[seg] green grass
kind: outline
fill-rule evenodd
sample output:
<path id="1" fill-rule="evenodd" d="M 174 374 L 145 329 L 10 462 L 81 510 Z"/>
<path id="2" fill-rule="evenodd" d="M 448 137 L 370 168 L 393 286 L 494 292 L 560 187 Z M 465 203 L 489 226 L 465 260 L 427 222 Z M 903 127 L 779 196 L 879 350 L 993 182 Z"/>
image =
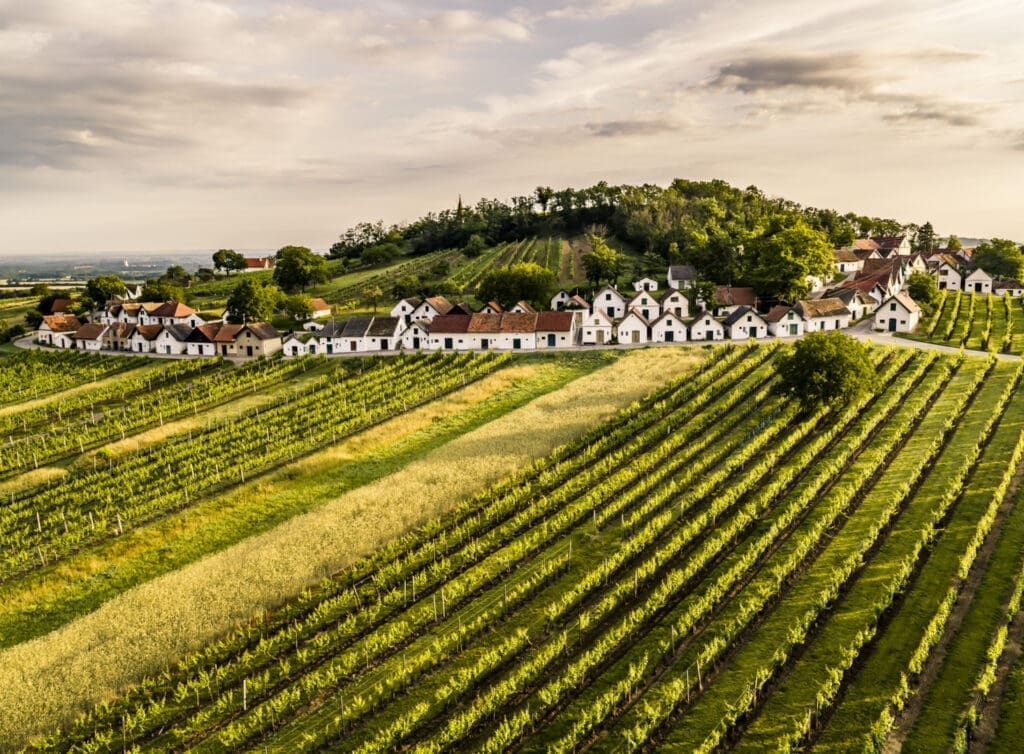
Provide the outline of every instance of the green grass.
<path id="1" fill-rule="evenodd" d="M 55 596 L 0 615 L 0 647 L 8 647 L 41 635 L 89 611 L 116 594 L 260 532 L 267 531 L 288 518 L 316 508 L 342 493 L 387 475 L 453 439 L 608 363 L 609 355 L 595 352 L 557 359 L 549 355 L 536 355 L 530 360 L 548 364 L 548 368 L 511 389 L 431 425 L 368 457 L 358 457 L 307 477 L 280 494 L 261 498 L 238 490 L 219 495 L 188 510 L 128 533 L 124 537 L 106 545 L 88 557 L 102 561 L 107 567 L 88 580 L 69 583 Z M 271 478 L 290 478 L 289 466 L 273 473 Z M 181 536 L 181 519 L 191 522 L 186 536 Z M 30 595 L 37 584 L 30 582 L 23 587 Z M 0 603 L 7 597 L 0 591 Z"/>

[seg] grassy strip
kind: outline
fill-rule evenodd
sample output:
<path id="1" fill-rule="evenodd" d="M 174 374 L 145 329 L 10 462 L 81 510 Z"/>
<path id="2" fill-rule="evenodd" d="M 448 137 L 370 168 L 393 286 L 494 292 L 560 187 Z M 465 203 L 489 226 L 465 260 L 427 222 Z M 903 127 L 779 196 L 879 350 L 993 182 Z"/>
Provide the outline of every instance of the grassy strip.
<path id="1" fill-rule="evenodd" d="M 1024 737 L 1024 653 L 1022 653 L 1011 670 L 1008 684 L 1001 703 L 999 719 L 995 737 L 992 742 L 990 750 L 993 754 L 1018 754 Z"/>
<path id="2" fill-rule="evenodd" d="M 1011 330 L 1012 334 L 1010 344 L 1006 352 L 1018 354 L 1024 354 L 1024 297 L 1011 300 L 1010 312 Z"/>
<path id="3" fill-rule="evenodd" d="M 1024 420 L 1024 391 L 1018 389 L 1007 408 L 982 458 L 973 471 L 973 478 L 922 571 L 862 666 L 858 668 L 843 693 L 843 698 L 817 741 L 816 748 L 827 751 L 858 749 L 884 741 L 895 712 L 903 707 L 912 689 L 912 682 L 922 670 L 929 653 L 939 639 L 962 586 L 964 558 L 971 561 L 994 511 L 1003 499 L 999 493 L 1006 479 L 1008 459 L 1015 454 Z M 963 664 L 946 662 L 940 679 L 952 670 L 958 678 L 953 682 L 963 691 Z M 948 721 L 951 726 L 955 721 L 955 713 Z"/>
<path id="4" fill-rule="evenodd" d="M 703 357 L 692 349 L 655 349 L 625 353 L 611 364 L 453 440 L 381 480 L 338 497 L 321 508 L 123 594 L 91 614 L 42 639 L 9 650 L 0 655 L 0 684 L 12 693 L 0 699 L 0 739 L 17 744 L 33 731 L 53 727 L 84 706 L 210 640 L 265 606 L 279 602 L 421 522 L 446 511 L 479 488 L 574 437 Z M 19 700 L 33 700 L 31 710 Z M 541 434 L 530 427 L 545 427 Z"/>
<path id="5" fill-rule="evenodd" d="M 817 713 L 833 699 L 847 671 L 863 646 L 872 639 L 878 627 L 879 594 L 886 594 L 887 585 L 906 563 L 912 568 L 922 550 L 922 532 L 930 531 L 928 542 L 938 531 L 938 525 L 963 488 L 983 443 L 1003 410 L 1016 382 L 1017 364 L 989 376 L 968 413 L 963 418 L 933 467 L 914 494 L 895 528 L 864 569 L 848 592 L 834 607 L 827 623 L 770 698 L 763 703 L 755 719 L 746 729 L 739 749 L 749 751 L 762 747 L 776 749 L 798 744 L 809 731 L 812 710 Z M 948 565 L 955 572 L 964 554 L 965 540 L 949 552 Z M 936 587 L 940 596 L 944 595 L 949 573 L 945 572 Z M 981 507 L 983 512 L 992 490 L 988 489 Z M 929 559 L 928 570 L 939 567 L 934 559 Z"/>
<path id="6" fill-rule="evenodd" d="M 953 335 L 956 330 L 956 325 L 960 312 L 961 308 L 966 306 L 962 292 L 958 291 L 952 297 L 952 303 L 948 310 L 943 312 L 943 319 L 941 324 L 937 331 L 942 341 L 949 342 Z"/>
<path id="7" fill-rule="evenodd" d="M 952 298 L 946 290 L 939 291 L 939 299 L 935 306 L 933 314 L 926 327 L 921 328 L 926 338 L 930 339 L 934 338 L 937 329 L 944 313 L 948 311 L 952 304 Z"/>
<path id="8" fill-rule="evenodd" d="M 1008 330 L 1008 309 L 1006 305 L 1006 296 L 991 296 L 990 319 L 991 317 L 990 332 L 987 345 L 987 350 L 993 353 L 998 353 L 1002 351 L 1007 338 Z"/>
<path id="9" fill-rule="evenodd" d="M 744 714 L 755 705 L 761 688 L 790 660 L 790 654 L 806 640 L 820 614 L 839 594 L 891 520 L 898 515 L 914 483 L 942 447 L 948 430 L 955 422 L 984 375 L 985 367 L 968 365 L 962 368 L 922 421 L 907 443 L 871 489 L 838 534 L 800 580 L 783 598 L 779 606 L 743 647 L 733 655 L 711 685 L 665 738 L 664 745 L 679 750 L 709 751 L 720 744 Z"/>
<path id="10" fill-rule="evenodd" d="M 990 295 L 984 296 L 978 294 L 975 298 L 976 303 L 971 322 L 967 331 L 964 347 L 975 350 L 986 350 L 991 327 L 991 309 L 992 299 Z"/>

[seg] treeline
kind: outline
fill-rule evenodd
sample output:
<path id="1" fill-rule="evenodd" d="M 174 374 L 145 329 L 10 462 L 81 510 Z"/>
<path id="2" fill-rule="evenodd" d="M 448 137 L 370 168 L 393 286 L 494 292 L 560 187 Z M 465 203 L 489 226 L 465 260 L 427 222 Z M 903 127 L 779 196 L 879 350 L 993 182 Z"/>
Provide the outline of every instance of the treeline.
<path id="1" fill-rule="evenodd" d="M 444 249 L 464 249 L 472 254 L 487 246 L 539 236 L 571 236 L 599 229 L 634 247 L 637 252 L 668 263 L 689 263 L 715 282 L 725 283 L 753 277 L 743 257 L 751 242 L 782 228 L 808 229 L 829 248 L 847 245 L 858 237 L 907 233 L 916 238 L 919 227 L 892 220 L 809 207 L 781 198 L 770 197 L 754 186 L 739 190 L 722 180 L 698 181 L 676 179 L 667 188 L 651 184 L 614 186 L 603 181 L 584 189 L 539 187 L 529 196 L 515 196 L 508 203 L 495 199 L 482 200 L 470 208 L 459 203 L 456 208 L 426 215 L 410 223 L 385 227 L 383 223 L 361 223 L 346 231 L 331 248 L 330 256 L 349 259 L 393 255 L 402 252 L 418 255 Z"/>

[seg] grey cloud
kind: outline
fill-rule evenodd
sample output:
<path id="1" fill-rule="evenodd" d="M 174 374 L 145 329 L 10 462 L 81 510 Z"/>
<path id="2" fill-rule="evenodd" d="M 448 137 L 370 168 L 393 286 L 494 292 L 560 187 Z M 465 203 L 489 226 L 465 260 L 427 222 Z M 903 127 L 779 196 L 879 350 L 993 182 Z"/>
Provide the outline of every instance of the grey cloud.
<path id="1" fill-rule="evenodd" d="M 833 89 L 848 92 L 858 92 L 870 87 L 872 83 L 863 63 L 858 56 L 850 55 L 821 56 L 785 54 L 781 55 L 758 55 L 722 66 L 709 85 L 714 88 L 731 89 L 747 94 L 789 88 Z"/>
<path id="2" fill-rule="evenodd" d="M 628 136 L 646 136 L 676 130 L 677 126 L 667 120 L 616 120 L 600 122 L 589 122 L 582 125 L 583 131 L 590 136 L 605 138 L 612 138 Z"/>
<path id="3" fill-rule="evenodd" d="M 893 123 L 936 122 L 955 127 L 973 127 L 981 124 L 980 118 L 973 114 L 948 109 L 947 105 L 915 104 L 890 113 L 883 114 L 883 120 Z"/>

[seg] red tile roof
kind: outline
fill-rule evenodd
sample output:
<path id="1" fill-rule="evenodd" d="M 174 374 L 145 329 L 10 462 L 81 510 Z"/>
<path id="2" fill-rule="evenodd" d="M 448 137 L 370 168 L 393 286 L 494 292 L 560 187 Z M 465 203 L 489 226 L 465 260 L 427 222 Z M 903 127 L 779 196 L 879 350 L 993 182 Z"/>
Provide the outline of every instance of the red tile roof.
<path id="1" fill-rule="evenodd" d="M 54 314 L 45 316 L 42 318 L 49 328 L 55 332 L 73 332 L 78 330 L 82 324 L 75 315 L 65 314 Z"/>
<path id="2" fill-rule="evenodd" d="M 739 287 L 717 286 L 714 299 L 716 304 L 720 306 L 743 306 L 754 307 L 756 304 L 756 296 L 753 288 L 747 287 Z"/>
<path id="3" fill-rule="evenodd" d="M 467 333 L 471 317 L 463 314 L 458 315 L 440 315 L 434 318 L 430 325 L 430 330 L 431 334 L 452 334 Z"/>
<path id="4" fill-rule="evenodd" d="M 570 311 L 543 311 L 538 313 L 536 327 L 537 331 L 544 332 L 556 331 L 557 332 L 567 332 L 571 331 L 575 314 Z"/>

